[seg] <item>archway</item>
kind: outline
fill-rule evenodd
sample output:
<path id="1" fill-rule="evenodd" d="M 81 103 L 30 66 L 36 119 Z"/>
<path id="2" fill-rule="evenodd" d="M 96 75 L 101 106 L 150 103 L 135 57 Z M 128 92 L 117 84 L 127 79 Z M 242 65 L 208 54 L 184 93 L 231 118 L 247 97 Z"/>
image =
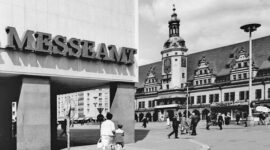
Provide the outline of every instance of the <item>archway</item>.
<path id="1" fill-rule="evenodd" d="M 204 109 L 202 112 L 202 120 L 205 120 L 207 115 L 210 111 L 208 109 Z"/>
<path id="2" fill-rule="evenodd" d="M 152 121 L 152 116 L 150 112 L 149 111 L 146 115 L 146 118 L 149 120 L 147 121 Z"/>
<path id="3" fill-rule="evenodd" d="M 139 115 L 139 121 L 141 122 L 144 116 L 143 112 L 142 114 L 141 112 Z"/>

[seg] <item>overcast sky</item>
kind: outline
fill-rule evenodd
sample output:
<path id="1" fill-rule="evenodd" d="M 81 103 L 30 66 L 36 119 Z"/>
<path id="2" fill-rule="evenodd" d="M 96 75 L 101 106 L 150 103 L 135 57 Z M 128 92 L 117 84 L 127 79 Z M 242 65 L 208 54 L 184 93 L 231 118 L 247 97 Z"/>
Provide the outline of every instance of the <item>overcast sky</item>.
<path id="1" fill-rule="evenodd" d="M 260 23 L 262 26 L 257 31 L 253 33 L 253 37 L 256 38 L 270 35 L 270 0 L 139 0 L 139 46 L 140 56 L 139 65 L 147 64 L 153 62 L 160 61 L 162 57 L 160 53 L 163 47 L 164 42 L 168 39 L 168 22 L 172 13 L 172 5 L 175 4 L 177 13 L 180 20 L 180 36 L 186 41 L 186 45 L 188 49 L 188 54 L 228 45 L 248 40 L 248 34 L 241 30 L 240 31 L 240 26 L 249 23 Z"/>

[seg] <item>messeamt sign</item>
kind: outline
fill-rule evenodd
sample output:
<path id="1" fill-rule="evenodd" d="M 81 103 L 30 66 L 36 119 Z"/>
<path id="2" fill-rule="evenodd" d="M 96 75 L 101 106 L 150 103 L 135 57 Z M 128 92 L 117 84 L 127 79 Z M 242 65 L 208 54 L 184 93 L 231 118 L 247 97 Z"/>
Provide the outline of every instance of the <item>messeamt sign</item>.
<path id="1" fill-rule="evenodd" d="M 29 30 L 27 30 L 23 38 L 20 39 L 16 30 L 14 27 L 6 27 L 6 31 L 8 35 L 8 43 L 6 48 L 12 50 L 19 50 L 25 52 L 33 52 L 37 53 L 50 55 L 71 57 L 75 58 L 79 58 L 89 60 L 94 60 L 118 63 L 123 64 L 129 65 L 134 63 L 134 56 L 137 52 L 137 50 L 132 48 L 124 47 L 117 49 L 115 45 L 110 45 L 106 46 L 104 43 L 100 43 L 96 48 L 94 41 L 83 40 L 75 38 L 71 38 L 67 40 L 67 38 L 61 35 L 56 35 L 53 39 L 51 34 L 47 33 L 40 32 L 36 32 Z"/>

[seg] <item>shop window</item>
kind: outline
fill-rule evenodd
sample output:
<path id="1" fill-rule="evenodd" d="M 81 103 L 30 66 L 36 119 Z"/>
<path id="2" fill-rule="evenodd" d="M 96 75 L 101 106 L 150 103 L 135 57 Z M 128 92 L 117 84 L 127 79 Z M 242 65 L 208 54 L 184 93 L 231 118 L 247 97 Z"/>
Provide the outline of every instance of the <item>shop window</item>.
<path id="1" fill-rule="evenodd" d="M 261 93 L 262 93 L 261 89 L 256 89 L 255 93 L 256 99 L 261 99 Z"/>

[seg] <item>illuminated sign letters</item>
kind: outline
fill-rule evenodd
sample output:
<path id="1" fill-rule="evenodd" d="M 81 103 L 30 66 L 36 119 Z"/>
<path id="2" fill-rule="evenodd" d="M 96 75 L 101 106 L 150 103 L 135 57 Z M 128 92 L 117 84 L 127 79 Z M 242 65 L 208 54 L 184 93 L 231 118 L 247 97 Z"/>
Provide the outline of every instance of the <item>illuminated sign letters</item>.
<path id="1" fill-rule="evenodd" d="M 16 30 L 14 27 L 7 27 L 6 30 L 8 37 L 8 42 L 6 48 L 13 50 L 18 50 L 27 52 L 32 52 L 46 54 L 62 56 L 92 60 L 97 60 L 118 63 L 125 64 L 129 65 L 134 63 L 134 56 L 137 52 L 137 50 L 132 48 L 124 47 L 117 49 L 115 45 L 108 45 L 108 48 L 103 42 L 95 46 L 95 42 L 73 38 L 68 39 L 64 36 L 58 35 L 53 38 L 51 34 L 47 33 L 39 32 L 35 32 L 28 29 L 22 39 L 20 39 Z"/>

